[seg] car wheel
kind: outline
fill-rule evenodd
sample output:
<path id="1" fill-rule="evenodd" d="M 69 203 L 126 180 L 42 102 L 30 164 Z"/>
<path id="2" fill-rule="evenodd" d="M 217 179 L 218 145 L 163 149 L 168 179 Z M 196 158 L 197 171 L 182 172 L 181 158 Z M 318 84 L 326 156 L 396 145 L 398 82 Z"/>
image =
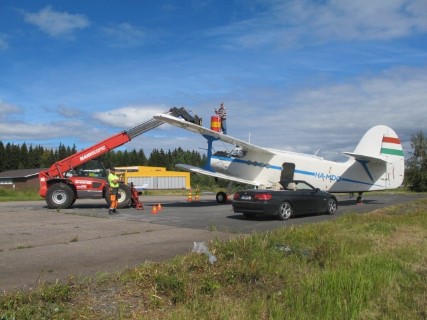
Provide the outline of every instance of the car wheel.
<path id="1" fill-rule="evenodd" d="M 292 207 L 290 203 L 285 201 L 280 206 L 277 215 L 278 219 L 283 220 L 287 220 L 293 215 L 293 211 Z"/>
<path id="2" fill-rule="evenodd" d="M 218 203 L 225 203 L 227 200 L 227 196 L 225 192 L 218 192 L 216 195 L 216 199 Z"/>
<path id="3" fill-rule="evenodd" d="M 74 193 L 71 187 L 64 183 L 56 183 L 49 187 L 47 192 L 46 199 L 47 204 L 49 208 L 53 209 L 57 209 L 68 208 L 73 204 L 75 200 Z"/>
<path id="4" fill-rule="evenodd" d="M 330 215 L 334 215 L 337 209 L 337 202 L 334 198 L 330 198 L 328 199 L 327 208 L 327 213 Z"/>

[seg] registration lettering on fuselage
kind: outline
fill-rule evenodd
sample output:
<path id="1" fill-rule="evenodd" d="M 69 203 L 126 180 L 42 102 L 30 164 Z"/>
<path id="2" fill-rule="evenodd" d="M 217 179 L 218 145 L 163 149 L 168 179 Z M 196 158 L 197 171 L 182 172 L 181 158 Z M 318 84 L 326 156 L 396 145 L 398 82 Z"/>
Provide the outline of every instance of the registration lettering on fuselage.
<path id="1" fill-rule="evenodd" d="M 316 178 L 326 180 L 334 181 L 338 181 L 338 182 L 342 180 L 342 177 L 340 176 L 335 175 L 327 173 L 323 173 L 315 172 L 314 175 Z"/>

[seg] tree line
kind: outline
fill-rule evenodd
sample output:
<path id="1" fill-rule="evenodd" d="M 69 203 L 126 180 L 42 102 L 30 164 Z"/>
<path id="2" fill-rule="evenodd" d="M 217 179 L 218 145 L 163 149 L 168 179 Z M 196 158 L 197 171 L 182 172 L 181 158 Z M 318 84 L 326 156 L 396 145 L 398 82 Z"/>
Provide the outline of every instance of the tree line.
<path id="1" fill-rule="evenodd" d="M 154 149 L 147 159 L 143 149 L 138 150 L 134 149 L 130 151 L 112 150 L 103 156 L 103 161 L 106 166 L 155 166 L 164 167 L 168 170 L 175 170 L 175 164 L 180 163 L 184 163 L 199 167 L 204 165 L 207 161 L 206 156 L 194 151 L 185 151 L 179 147 L 172 151 L 165 151 L 161 149 Z M 24 143 L 20 145 L 8 143 L 5 146 L 0 140 L 0 172 L 8 170 L 24 169 L 29 168 L 49 168 L 52 164 L 77 152 L 75 144 L 71 147 L 67 147 L 62 144 L 56 149 L 47 149 L 40 146 L 28 146 Z M 427 191 L 427 139 L 423 132 L 421 131 L 411 137 L 411 146 L 413 150 L 410 155 L 406 160 L 405 183 L 409 190 L 419 192 Z M 216 182 L 211 178 L 204 176 L 196 176 L 192 174 L 192 181 L 204 185 L 212 185 Z"/>
<path id="2" fill-rule="evenodd" d="M 206 156 L 194 151 L 186 151 L 179 147 L 173 150 L 164 151 L 163 149 L 156 149 L 152 150 L 151 154 L 147 157 L 142 149 L 138 150 L 113 150 L 102 156 L 102 160 L 106 166 L 151 166 L 166 167 L 167 170 L 175 170 L 175 164 L 180 163 L 187 163 L 196 166 L 203 166 L 206 161 Z M 48 168 L 54 163 L 76 153 L 77 151 L 76 146 L 67 147 L 62 144 L 56 149 L 48 149 L 41 146 L 28 146 L 24 143 L 20 145 L 9 143 L 5 145 L 0 140 L 0 172 L 10 170 L 40 168 Z"/>

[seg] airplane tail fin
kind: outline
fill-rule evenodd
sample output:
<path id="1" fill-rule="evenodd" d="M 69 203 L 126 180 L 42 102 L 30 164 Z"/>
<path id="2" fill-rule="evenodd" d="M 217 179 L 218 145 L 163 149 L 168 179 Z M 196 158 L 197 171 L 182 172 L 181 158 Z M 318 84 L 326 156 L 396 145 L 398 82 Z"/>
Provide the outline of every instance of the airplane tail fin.
<path id="1" fill-rule="evenodd" d="M 386 183 L 386 188 L 397 188 L 402 184 L 404 175 L 404 155 L 402 146 L 399 138 L 392 128 L 382 125 L 374 126 L 366 132 L 355 149 L 353 153 L 347 152 L 342 153 L 365 165 L 371 163 L 383 164 Z"/>

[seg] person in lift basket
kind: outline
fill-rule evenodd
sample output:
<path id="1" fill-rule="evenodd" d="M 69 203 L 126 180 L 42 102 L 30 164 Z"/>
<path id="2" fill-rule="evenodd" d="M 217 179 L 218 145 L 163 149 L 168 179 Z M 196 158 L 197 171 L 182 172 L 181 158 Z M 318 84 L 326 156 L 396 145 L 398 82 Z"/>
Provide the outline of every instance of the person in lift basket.
<path id="1" fill-rule="evenodd" d="M 110 204 L 109 213 L 110 215 L 114 214 L 118 214 L 117 210 L 118 202 L 118 197 L 119 181 L 120 181 L 119 177 L 115 174 L 116 170 L 113 166 L 109 170 L 108 180 L 110 191 Z"/>
<path id="2" fill-rule="evenodd" d="M 227 112 L 223 102 L 221 102 L 219 109 L 215 109 L 215 113 L 221 118 L 221 129 L 223 134 L 227 134 L 227 127 L 226 122 L 227 116 Z"/>

